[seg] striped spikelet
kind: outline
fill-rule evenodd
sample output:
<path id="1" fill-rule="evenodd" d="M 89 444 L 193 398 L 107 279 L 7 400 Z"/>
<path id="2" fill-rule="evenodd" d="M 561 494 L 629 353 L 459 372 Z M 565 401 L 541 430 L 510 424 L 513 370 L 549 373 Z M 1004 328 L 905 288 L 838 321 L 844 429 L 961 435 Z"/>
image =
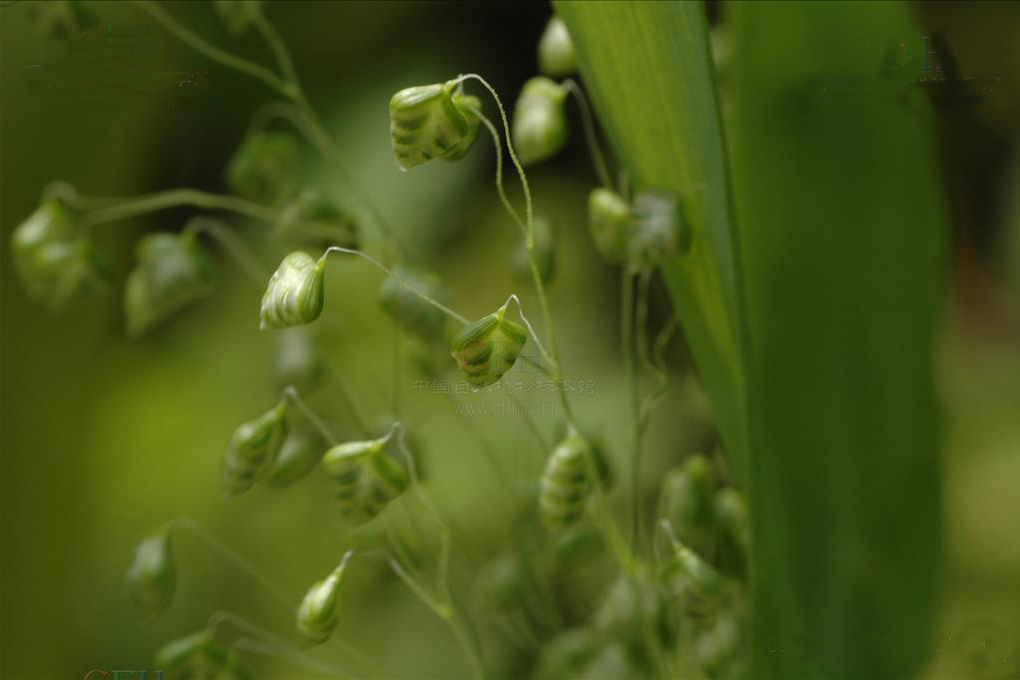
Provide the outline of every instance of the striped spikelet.
<path id="1" fill-rule="evenodd" d="M 481 105 L 476 97 L 460 93 L 454 83 L 450 83 L 411 87 L 397 92 L 390 101 L 391 127 L 391 139 L 397 165 L 404 171 L 433 159 L 456 160 L 464 156 L 477 136 L 479 120 L 473 111 Z"/>
<path id="2" fill-rule="evenodd" d="M 383 439 L 345 443 L 332 448 L 326 453 L 323 463 L 334 482 L 335 495 L 340 513 L 358 523 L 368 522 L 383 511 L 388 504 L 399 496 L 409 485 L 408 475 L 401 466 L 381 452 L 387 440 Z"/>
<path id="3" fill-rule="evenodd" d="M 583 514 L 591 488 L 588 471 L 590 450 L 588 443 L 572 426 L 566 436 L 554 450 L 550 456 L 540 482 L 539 499 L 539 507 L 542 520 L 550 529 L 557 530 L 565 528 L 578 521 Z"/>
<path id="4" fill-rule="evenodd" d="M 485 387 L 498 381 L 515 363 L 527 339 L 526 331 L 523 326 L 505 318 L 507 306 L 505 305 L 497 311 L 465 327 L 454 336 L 451 342 L 451 352 L 465 378 L 474 387 Z"/>

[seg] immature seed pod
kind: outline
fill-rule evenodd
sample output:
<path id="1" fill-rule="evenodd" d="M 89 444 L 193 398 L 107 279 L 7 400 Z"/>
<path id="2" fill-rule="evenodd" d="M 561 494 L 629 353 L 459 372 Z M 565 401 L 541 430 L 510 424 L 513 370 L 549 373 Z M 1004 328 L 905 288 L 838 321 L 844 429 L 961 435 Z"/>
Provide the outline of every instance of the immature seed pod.
<path id="1" fill-rule="evenodd" d="M 534 218 L 534 247 L 539 275 L 543 283 L 547 283 L 553 274 L 555 261 L 553 232 L 550 221 L 543 217 L 539 216 Z M 509 259 L 510 270 L 518 280 L 529 283 L 533 282 L 525 241 L 522 239 L 511 252 Z"/>
<path id="2" fill-rule="evenodd" d="M 565 76 L 575 71 L 577 67 L 577 58 L 568 29 L 562 19 L 554 15 L 549 20 L 540 39 L 538 47 L 538 57 L 539 69 L 542 74 L 553 77 Z"/>
<path id="3" fill-rule="evenodd" d="M 497 614 L 504 613 L 523 605 L 526 591 L 527 574 L 520 558 L 512 554 L 505 554 L 486 565 L 479 573 L 475 582 L 475 598 L 481 610 L 488 614 Z"/>
<path id="4" fill-rule="evenodd" d="M 320 248 L 336 245 L 351 248 L 357 248 L 359 235 L 358 221 L 353 212 L 333 197 L 315 189 L 306 189 L 281 210 L 280 217 L 274 226 L 274 236 L 279 239 L 307 245 L 311 247 Z"/>
<path id="5" fill-rule="evenodd" d="M 11 249 L 14 266 L 28 297 L 37 303 L 44 305 L 52 312 L 60 311 L 79 292 L 87 288 L 100 289 L 108 278 L 104 264 L 94 249 L 86 233 L 78 227 L 78 214 L 57 198 L 46 198 L 32 215 L 14 229 L 11 239 Z"/>
<path id="6" fill-rule="evenodd" d="M 487 386 L 496 382 L 514 365 L 527 339 L 526 328 L 504 317 L 508 305 L 504 305 L 495 312 L 462 328 L 451 340 L 451 352 L 466 380 L 476 388 Z"/>
<path id="7" fill-rule="evenodd" d="M 166 674 L 168 678 L 215 678 L 219 680 L 249 680 L 255 676 L 241 660 L 235 651 L 227 649 L 215 640 L 211 631 L 204 630 L 166 644 L 158 651 L 153 662 L 153 666 Z"/>
<path id="8" fill-rule="evenodd" d="M 387 438 L 381 438 L 376 440 L 353 442 L 338 445 L 327 451 L 323 460 L 324 467 L 333 479 L 338 507 L 341 514 L 359 523 L 368 522 L 383 511 L 388 504 L 406 490 L 409 485 L 408 475 L 400 465 L 383 453 Z"/>
<path id="9" fill-rule="evenodd" d="M 699 550 L 708 550 L 714 533 L 713 480 L 708 460 L 702 455 L 694 454 L 687 457 L 680 468 L 670 472 L 663 483 L 662 498 L 662 510 L 665 517 L 669 519 L 677 534 L 681 540 L 694 546 Z"/>
<path id="10" fill-rule="evenodd" d="M 241 425 L 233 434 L 224 455 L 222 473 L 222 485 L 225 495 L 230 496 L 244 492 L 266 475 L 274 463 L 287 429 L 285 420 L 286 402 L 282 401 L 277 406 L 259 418 Z"/>
<path id="11" fill-rule="evenodd" d="M 654 269 L 668 257 L 675 256 L 687 251 L 690 244 L 689 229 L 683 220 L 675 197 L 668 192 L 657 190 L 645 190 L 636 195 L 633 213 L 635 217 L 632 237 L 630 243 L 630 264 L 633 269 L 645 271 Z"/>
<path id="12" fill-rule="evenodd" d="M 165 529 L 159 533 L 142 541 L 137 547 L 133 561 L 128 570 L 127 578 L 133 602 L 144 619 L 151 621 L 159 617 L 169 605 L 175 592 L 176 584 L 176 571 L 173 559 L 169 531 Z"/>
<path id="13" fill-rule="evenodd" d="M 254 19 L 256 14 L 261 11 L 262 0 L 215 0 L 213 4 L 222 21 L 232 35 L 240 35 L 246 32 Z"/>
<path id="14" fill-rule="evenodd" d="M 295 431 L 287 433 L 271 467 L 265 478 L 265 482 L 268 486 L 279 489 L 288 487 L 307 476 L 322 459 L 325 447 L 320 437 L 308 432 Z"/>
<path id="15" fill-rule="evenodd" d="M 723 581 L 718 571 L 700 556 L 678 540 L 674 545 L 674 557 L 665 569 L 664 576 L 666 580 L 674 583 L 686 611 L 694 617 L 704 620 L 710 620 L 718 611 L 723 588 Z"/>
<path id="16" fill-rule="evenodd" d="M 714 500 L 714 514 L 718 533 L 717 562 L 722 571 L 742 577 L 746 572 L 746 566 L 749 544 L 747 511 L 746 506 L 739 492 L 732 487 L 726 487 L 717 493 Z"/>
<path id="17" fill-rule="evenodd" d="M 533 77 L 526 82 L 516 102 L 511 129 L 514 148 L 522 165 L 531 165 L 547 159 L 559 152 L 566 143 L 568 132 L 567 120 L 565 110 L 565 100 L 568 93 L 567 89 L 544 77 Z"/>
<path id="18" fill-rule="evenodd" d="M 442 338 L 446 324 L 446 314 L 411 291 L 409 287 L 445 304 L 449 296 L 448 291 L 441 277 L 430 271 L 405 265 L 397 265 L 381 285 L 378 296 L 381 307 L 398 323 L 406 330 L 424 341 L 430 341 Z"/>
<path id="19" fill-rule="evenodd" d="M 274 334 L 275 343 L 273 362 L 274 382 L 280 391 L 291 385 L 302 395 L 311 394 L 324 383 L 328 372 L 328 366 L 326 359 L 315 338 L 306 327 L 291 327 Z"/>
<path id="20" fill-rule="evenodd" d="M 323 580 L 312 585 L 305 595 L 297 611 L 296 620 L 297 630 L 308 645 L 313 646 L 327 641 L 337 625 L 342 583 L 350 553 L 348 553 L 336 568 Z"/>
<path id="21" fill-rule="evenodd" d="M 297 139 L 288 132 L 264 131 L 250 134 L 231 158 L 226 171 L 227 184 L 234 194 L 247 199 L 270 205 L 280 205 L 294 195 L 300 183 L 301 150 Z"/>
<path id="22" fill-rule="evenodd" d="M 583 514 L 591 489 L 589 470 L 590 447 L 587 442 L 571 425 L 567 435 L 553 451 L 550 456 L 540 482 L 539 499 L 539 508 L 541 517 L 546 526 L 553 530 L 561 530 L 578 521 Z"/>
<path id="23" fill-rule="evenodd" d="M 260 312 L 260 329 L 278 329 L 312 322 L 318 318 L 322 311 L 324 299 L 324 283 L 325 257 L 316 260 L 302 251 L 295 251 L 286 256 L 271 277 L 266 291 L 263 295 Z"/>
<path id="24" fill-rule="evenodd" d="M 213 289 L 217 280 L 217 273 L 212 260 L 193 232 L 186 230 L 180 234 L 160 232 L 147 235 L 139 240 L 136 247 L 137 264 L 127 279 L 124 304 L 128 334 L 137 337 L 191 302 L 209 294 Z"/>
<path id="25" fill-rule="evenodd" d="M 590 193 L 588 204 L 589 230 L 597 250 L 608 261 L 619 264 L 624 262 L 628 259 L 630 241 L 633 231 L 633 215 L 630 207 L 623 197 L 608 188 L 597 188 Z"/>
<path id="26" fill-rule="evenodd" d="M 476 97 L 463 94 L 455 80 L 446 83 L 406 88 L 394 94 L 390 101 L 391 133 L 392 147 L 398 167 L 404 171 L 433 159 L 458 160 L 464 156 L 477 137 L 480 118 L 473 112 L 481 105 Z"/>

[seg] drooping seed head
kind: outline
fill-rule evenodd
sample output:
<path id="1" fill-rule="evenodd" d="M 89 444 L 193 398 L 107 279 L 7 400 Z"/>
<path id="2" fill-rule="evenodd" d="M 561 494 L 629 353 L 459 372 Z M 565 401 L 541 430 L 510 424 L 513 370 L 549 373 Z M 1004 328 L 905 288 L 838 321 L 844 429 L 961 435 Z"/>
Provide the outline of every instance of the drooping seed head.
<path id="1" fill-rule="evenodd" d="M 291 327 L 274 334 L 275 343 L 273 361 L 274 382 L 280 391 L 291 385 L 302 395 L 311 394 L 324 383 L 328 370 L 326 359 L 314 336 L 305 327 Z"/>
<path id="2" fill-rule="evenodd" d="M 245 33 L 252 23 L 257 13 L 261 11 L 262 0 L 214 0 L 214 6 L 222 21 L 231 34 L 238 35 Z"/>
<path id="3" fill-rule="evenodd" d="M 518 158 L 523 165 L 531 165 L 547 159 L 556 154 L 566 143 L 568 130 L 565 108 L 565 101 L 568 91 L 548 78 L 535 76 L 526 82 L 516 102 L 511 128 L 513 143 Z"/>
<path id="4" fill-rule="evenodd" d="M 464 327 L 451 339 L 451 352 L 465 378 L 474 387 L 485 387 L 498 381 L 515 363 L 527 339 L 525 328 L 517 323 L 505 318 L 507 306 L 505 305 L 495 312 Z"/>
<path id="5" fill-rule="evenodd" d="M 648 190 L 638 193 L 635 199 L 633 211 L 634 216 L 633 233 L 630 244 L 630 265 L 633 269 L 641 271 L 651 270 L 659 266 L 666 258 L 679 255 L 687 251 L 690 244 L 689 229 L 682 218 L 677 201 L 671 193 L 660 190 Z"/>
<path id="6" fill-rule="evenodd" d="M 534 220 L 534 249 L 539 275 L 543 283 L 547 283 L 552 276 L 555 264 L 554 239 L 553 231 L 550 220 L 538 215 Z M 525 241 L 521 239 L 510 254 L 509 262 L 511 271 L 518 280 L 529 283 L 533 282 Z"/>
<path id="7" fill-rule="evenodd" d="M 108 277 L 104 263 L 95 250 L 86 232 L 79 227 L 77 213 L 57 198 L 45 198 L 35 212 L 15 229 L 11 238 L 11 250 L 15 269 L 28 297 L 53 312 L 60 311 L 79 291 L 103 288 Z"/>
<path id="8" fill-rule="evenodd" d="M 333 480 L 338 508 L 341 514 L 353 521 L 361 523 L 368 522 L 382 512 L 388 504 L 406 490 L 409 485 L 408 474 L 400 465 L 382 452 L 388 438 L 374 440 L 343 443 L 328 450 L 323 460 L 324 467 Z"/>
<path id="9" fill-rule="evenodd" d="M 597 188 L 590 193 L 588 204 L 589 230 L 597 250 L 608 261 L 619 264 L 627 260 L 629 253 L 629 246 L 633 231 L 633 215 L 630 207 L 623 197 L 608 188 Z"/>
<path id="10" fill-rule="evenodd" d="M 166 610 L 173 598 L 176 586 L 176 571 L 173 559 L 169 531 L 165 530 L 144 540 L 137 546 L 133 561 L 128 570 L 127 578 L 133 602 L 143 618 L 149 621 L 155 620 Z"/>
<path id="11" fill-rule="evenodd" d="M 480 118 L 473 112 L 481 105 L 476 97 L 463 94 L 454 80 L 445 83 L 406 88 L 394 94 L 390 101 L 391 135 L 392 147 L 398 167 L 404 171 L 433 159 L 458 160 L 464 156 L 477 137 Z"/>
<path id="12" fill-rule="evenodd" d="M 282 402 L 269 412 L 254 420 L 243 424 L 235 431 L 229 442 L 223 459 L 222 482 L 224 493 L 228 496 L 239 494 L 247 490 L 266 475 L 273 465 L 286 432 L 286 422 L 285 418 L 286 402 Z"/>
<path id="13" fill-rule="evenodd" d="M 152 666 L 173 678 L 216 678 L 220 680 L 250 680 L 253 676 L 252 672 L 241 660 L 236 651 L 228 649 L 215 640 L 211 631 L 203 630 L 167 644 L 157 651 Z"/>
<path id="14" fill-rule="evenodd" d="M 147 235 L 139 240 L 136 247 L 137 264 L 126 281 L 124 307 L 129 335 L 137 337 L 191 302 L 207 295 L 212 291 L 217 280 L 217 273 L 212 260 L 193 232 L 186 230 L 180 234 L 160 232 Z"/>
<path id="15" fill-rule="evenodd" d="M 316 248 L 324 248 L 330 245 L 338 245 L 349 248 L 357 248 L 359 238 L 359 225 L 355 212 L 334 197 L 318 190 L 310 188 L 303 191 L 293 200 L 287 203 L 281 211 L 280 216 L 274 226 L 274 236 L 279 239 Z"/>
<path id="16" fill-rule="evenodd" d="M 577 67 L 577 58 L 569 32 L 564 22 L 559 17 L 554 15 L 549 20 L 540 39 L 538 47 L 538 60 L 540 72 L 545 75 L 554 77 L 565 76 L 575 71 Z"/>
<path id="17" fill-rule="evenodd" d="M 520 558 L 513 554 L 504 554 L 483 567 L 476 579 L 474 588 L 476 600 L 481 610 L 488 614 L 502 614 L 524 605 L 525 598 L 527 574 Z"/>
<path id="18" fill-rule="evenodd" d="M 322 459 L 325 448 L 321 437 L 302 431 L 292 431 L 287 433 L 274 460 L 272 466 L 266 476 L 265 482 L 268 486 L 279 489 L 288 487 L 306 477 Z"/>
<path id="19" fill-rule="evenodd" d="M 324 580 L 312 585 L 305 595 L 297 611 L 296 620 L 297 630 L 308 645 L 317 645 L 327 641 L 337 624 L 343 578 L 347 563 L 347 556 Z"/>
<path id="20" fill-rule="evenodd" d="M 226 172 L 226 179 L 231 192 L 241 197 L 269 205 L 281 205 L 295 194 L 300 182 L 301 150 L 297 140 L 290 132 L 264 131 L 250 134 L 230 159 Z"/>
<path id="21" fill-rule="evenodd" d="M 552 452 L 548 460 L 540 482 L 539 497 L 539 509 L 543 524 L 555 531 L 561 530 L 577 522 L 583 515 L 591 489 L 591 480 L 589 472 L 590 460 L 590 448 L 587 441 L 570 425 L 567 435 Z"/>
<path id="22" fill-rule="evenodd" d="M 672 470 L 663 482 L 662 497 L 663 514 L 671 523 L 680 539 L 700 549 L 707 549 L 713 530 L 713 479 L 708 461 L 701 453 L 688 456 L 679 469 Z"/>
<path id="23" fill-rule="evenodd" d="M 718 611 L 723 589 L 723 579 L 717 570 L 703 558 L 681 542 L 674 541 L 674 556 L 664 569 L 664 581 L 671 583 L 681 600 L 683 608 L 688 614 L 703 620 L 710 620 Z"/>
<path id="24" fill-rule="evenodd" d="M 260 314 L 260 329 L 278 329 L 312 322 L 318 318 L 322 311 L 324 299 L 324 283 L 325 257 L 316 260 L 302 251 L 295 251 L 286 256 L 271 277 L 267 289 L 262 298 Z"/>
<path id="25" fill-rule="evenodd" d="M 445 304 L 449 296 L 448 291 L 440 276 L 430 271 L 405 265 L 398 265 L 393 269 L 393 273 L 384 280 L 379 291 L 379 303 L 390 316 L 406 330 L 424 341 L 432 341 L 442 337 L 446 326 L 446 314 L 407 288 L 409 287 Z"/>

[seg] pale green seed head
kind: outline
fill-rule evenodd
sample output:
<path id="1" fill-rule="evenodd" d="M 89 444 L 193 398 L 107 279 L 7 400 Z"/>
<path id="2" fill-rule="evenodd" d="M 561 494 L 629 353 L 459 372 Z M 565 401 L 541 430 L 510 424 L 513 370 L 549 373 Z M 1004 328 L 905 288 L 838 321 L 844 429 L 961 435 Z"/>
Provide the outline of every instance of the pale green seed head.
<path id="1" fill-rule="evenodd" d="M 308 432 L 298 431 L 292 431 L 287 433 L 271 467 L 266 476 L 265 482 L 268 486 L 279 489 L 288 487 L 306 477 L 323 458 L 325 447 L 321 437 Z"/>
<path id="2" fill-rule="evenodd" d="M 630 268 L 641 271 L 653 270 L 669 257 L 674 257 L 686 252 L 690 245 L 690 236 L 689 229 L 683 220 L 677 201 L 671 193 L 660 190 L 648 190 L 638 193 L 635 199 L 633 211 L 634 216 L 633 233 L 630 243 Z"/>
<path id="3" fill-rule="evenodd" d="M 506 305 L 497 311 L 464 327 L 451 339 L 451 352 L 465 378 L 474 387 L 485 387 L 498 381 L 515 363 L 527 339 L 525 328 L 517 323 L 505 318 Z"/>
<path id="4" fill-rule="evenodd" d="M 375 440 L 343 443 L 328 450 L 323 460 L 324 467 L 333 480 L 335 496 L 340 513 L 354 522 L 368 522 L 384 510 L 387 505 L 405 491 L 409 485 L 408 474 L 399 464 L 383 453 L 387 438 L 382 438 Z"/>
<path id="5" fill-rule="evenodd" d="M 538 499 L 540 516 L 544 524 L 553 531 L 560 531 L 576 523 L 582 517 L 591 491 L 590 459 L 590 446 L 580 433 L 570 426 L 567 435 L 551 453 L 541 479 Z"/>
<path id="6" fill-rule="evenodd" d="M 540 72 L 544 75 L 554 77 L 566 76 L 574 72 L 577 68 L 577 56 L 568 30 L 563 20 L 554 15 L 549 20 L 540 39 L 538 47 L 538 60 Z"/>
<path id="7" fill-rule="evenodd" d="M 166 610 L 173 598 L 176 586 L 176 571 L 173 559 L 169 531 L 165 530 L 142 541 L 137 547 L 133 561 L 128 570 L 127 579 L 133 602 L 143 618 L 149 621 L 156 619 Z"/>
<path id="8" fill-rule="evenodd" d="M 312 585 L 305 595 L 297 611 L 296 626 L 299 633 L 308 645 L 318 645 L 328 640 L 338 621 L 338 611 L 341 599 L 341 590 L 346 564 L 345 559 L 327 578 Z"/>
<path id="9" fill-rule="evenodd" d="M 216 285 L 217 273 L 212 260 L 193 232 L 180 233 L 154 233 L 141 238 L 136 245 L 137 264 L 126 282 L 124 306 L 128 333 L 134 337 L 142 334 L 191 302 L 209 294 Z"/>
<path id="10" fill-rule="evenodd" d="M 666 569 L 667 576 L 678 574 L 682 575 L 698 597 L 705 600 L 716 601 L 721 594 L 723 587 L 723 579 L 717 570 L 703 558 L 684 544 L 677 542 L 674 546 L 674 560 Z"/>
<path id="11" fill-rule="evenodd" d="M 301 149 L 297 139 L 290 132 L 264 131 L 249 134 L 230 160 L 226 172 L 227 184 L 232 193 L 244 198 L 269 205 L 281 205 L 292 198 L 299 187 L 301 164 Z"/>
<path id="12" fill-rule="evenodd" d="M 86 232 L 79 227 L 77 213 L 56 198 L 45 198 L 35 212 L 15 229 L 11 238 L 11 251 L 15 269 L 28 297 L 53 312 L 61 310 L 80 292 L 87 289 L 99 289 L 105 287 L 108 276 L 103 262 L 94 249 Z"/>
<path id="13" fill-rule="evenodd" d="M 390 102 L 391 132 L 391 143 L 398 167 L 404 171 L 433 159 L 457 160 L 463 157 L 478 135 L 479 119 L 472 109 L 476 109 L 480 104 L 478 98 L 460 93 L 458 85 L 451 81 L 445 83 L 406 88 L 393 95 Z"/>
<path id="14" fill-rule="evenodd" d="M 222 484 L 225 495 L 230 496 L 244 492 L 265 476 L 272 467 L 286 433 L 285 402 L 281 402 L 278 406 L 259 418 L 241 425 L 234 433 L 228 445 L 224 456 L 222 474 Z"/>
<path id="15" fill-rule="evenodd" d="M 628 260 L 629 246 L 633 231 L 633 215 L 630 207 L 623 197 L 608 188 L 597 188 L 590 193 L 588 204 L 589 230 L 597 250 L 608 261 L 619 264 Z"/>
<path id="16" fill-rule="evenodd" d="M 506 554 L 497 558 L 485 566 L 478 574 L 474 587 L 474 594 L 480 610 L 487 614 L 507 613 L 518 607 L 523 606 L 527 584 L 527 574 L 520 558 L 512 554 Z"/>
<path id="17" fill-rule="evenodd" d="M 518 158 L 523 165 L 531 165 L 550 158 L 561 150 L 567 141 L 568 128 L 565 110 L 565 101 L 568 91 L 548 78 L 542 77 L 534 77 L 526 82 L 516 102 L 511 128 L 513 143 Z"/>
<path id="18" fill-rule="evenodd" d="M 387 277 L 381 285 L 378 296 L 380 306 L 398 323 L 406 330 L 424 341 L 432 341 L 442 338 L 446 325 L 446 314 L 411 291 L 408 287 L 418 291 L 443 304 L 448 301 L 449 293 L 441 277 L 433 272 L 419 268 L 406 265 L 397 265 L 393 270 L 393 275 Z"/>
<path id="19" fill-rule="evenodd" d="M 278 329 L 312 322 L 318 318 L 322 311 L 324 300 L 324 280 L 325 258 L 321 258 L 317 261 L 303 251 L 295 251 L 286 256 L 272 276 L 262 299 L 260 314 L 260 329 Z"/>

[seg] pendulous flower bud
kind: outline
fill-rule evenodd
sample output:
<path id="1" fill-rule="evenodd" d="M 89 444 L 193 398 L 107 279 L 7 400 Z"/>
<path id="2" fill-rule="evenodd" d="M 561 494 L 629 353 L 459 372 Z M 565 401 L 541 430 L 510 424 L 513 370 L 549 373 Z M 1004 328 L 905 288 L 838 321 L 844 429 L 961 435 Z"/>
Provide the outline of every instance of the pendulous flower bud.
<path id="1" fill-rule="evenodd" d="M 511 129 L 514 149 L 522 165 L 531 165 L 547 159 L 556 154 L 566 143 L 568 130 L 565 108 L 565 100 L 569 91 L 548 78 L 535 76 L 526 82 L 516 102 Z"/>
<path id="2" fill-rule="evenodd" d="M 333 479 L 337 502 L 341 514 L 355 521 L 368 522 L 380 513 L 409 486 L 408 475 L 400 465 L 382 452 L 388 437 L 373 440 L 343 443 L 326 452 L 323 462 L 325 469 Z"/>
<path id="3" fill-rule="evenodd" d="M 498 381 L 515 363 L 527 339 L 525 328 L 517 323 L 505 318 L 506 304 L 495 312 L 464 327 L 451 339 L 451 352 L 465 378 L 474 387 L 485 387 Z"/>
<path id="4" fill-rule="evenodd" d="M 588 204 L 589 230 L 597 250 L 608 261 L 619 264 L 624 262 L 628 259 L 630 241 L 633 229 L 631 208 L 622 196 L 609 189 L 597 188 L 590 193 Z"/>
<path id="5" fill-rule="evenodd" d="M 210 293 L 217 282 L 217 274 L 212 260 L 193 232 L 186 230 L 180 234 L 163 232 L 146 235 L 138 241 L 136 248 L 137 265 L 127 279 L 124 303 L 128 334 L 137 337 L 191 302 Z"/>
<path id="6" fill-rule="evenodd" d="M 307 432 L 296 431 L 287 433 L 272 466 L 266 476 L 265 482 L 268 486 L 280 489 L 285 488 L 299 481 L 308 475 L 321 460 L 324 453 L 324 446 L 321 437 Z"/>
<path id="7" fill-rule="evenodd" d="M 391 143 L 398 167 L 404 171 L 433 159 L 458 160 L 464 156 L 478 135 L 479 119 L 474 112 L 480 105 L 478 98 L 462 93 L 453 80 L 446 83 L 406 88 L 393 95 L 390 102 L 391 132 Z"/>
<path id="8" fill-rule="evenodd" d="M 540 39 L 538 47 L 538 60 L 540 72 L 545 75 L 555 77 L 568 75 L 577 69 L 577 59 L 571 37 L 565 24 L 560 18 L 554 15 L 549 20 Z"/>
<path id="9" fill-rule="evenodd" d="M 555 264 L 553 232 L 550 220 L 543 217 L 534 217 L 534 248 L 539 275 L 543 283 L 547 283 L 553 274 Z M 510 254 L 509 262 L 511 271 L 516 278 L 523 282 L 532 282 L 532 276 L 525 241 L 521 240 Z"/>
<path id="10" fill-rule="evenodd" d="M 324 299 L 324 283 L 325 257 L 316 260 L 302 251 L 295 251 L 286 256 L 271 277 L 266 291 L 262 299 L 260 314 L 260 329 L 278 329 L 312 322 L 318 318 L 322 311 Z"/>
<path id="11" fill-rule="evenodd" d="M 379 303 L 388 314 L 407 331 L 426 341 L 436 340 L 442 338 L 446 325 L 446 316 L 444 312 L 409 290 L 408 286 L 433 299 L 445 304 L 449 297 L 448 291 L 440 276 L 430 271 L 398 264 L 393 270 L 393 274 L 387 277 L 382 284 L 379 291 Z"/>
<path id="12" fill-rule="evenodd" d="M 11 239 L 11 249 L 14 266 L 28 297 L 53 312 L 59 311 L 80 291 L 87 288 L 102 288 L 108 278 L 103 264 L 85 232 L 78 227 L 78 214 L 57 198 L 44 198 L 37 210 L 14 230 Z"/>
<path id="13" fill-rule="evenodd" d="M 222 484 L 225 495 L 230 496 L 244 492 L 267 474 L 275 460 L 287 430 L 285 418 L 286 401 L 282 401 L 275 408 L 257 419 L 243 424 L 235 431 L 228 444 L 223 461 Z"/>
<path id="14" fill-rule="evenodd" d="M 309 645 L 319 645 L 329 638 L 337 624 L 342 582 L 350 554 L 349 552 L 327 578 L 312 585 L 304 597 L 297 611 L 296 622 L 298 632 Z"/>
<path id="15" fill-rule="evenodd" d="M 540 482 L 539 499 L 540 516 L 547 527 L 553 530 L 561 530 L 577 522 L 583 515 L 591 489 L 589 467 L 590 448 L 587 442 L 572 426 L 568 426 L 568 434 L 553 451 L 550 456 Z"/>
<path id="16" fill-rule="evenodd" d="M 246 199 L 270 205 L 280 205 L 291 198 L 296 192 L 300 182 L 301 150 L 297 139 L 288 132 L 265 131 L 249 134 L 230 160 L 226 172 L 227 185 L 233 193 Z"/>
<path id="17" fill-rule="evenodd" d="M 648 190 L 638 193 L 635 199 L 633 211 L 634 217 L 633 235 L 631 239 L 630 254 L 631 268 L 638 270 L 651 270 L 660 265 L 667 257 L 680 255 L 688 249 L 690 239 L 689 230 L 683 220 L 676 199 L 668 192 L 657 190 Z"/>
<path id="18" fill-rule="evenodd" d="M 142 541 L 137 547 L 133 561 L 128 570 L 127 578 L 133 602 L 143 618 L 149 621 L 156 619 L 166 610 L 173 598 L 176 586 L 176 571 L 173 560 L 169 531 L 165 529 L 159 533 Z"/>

